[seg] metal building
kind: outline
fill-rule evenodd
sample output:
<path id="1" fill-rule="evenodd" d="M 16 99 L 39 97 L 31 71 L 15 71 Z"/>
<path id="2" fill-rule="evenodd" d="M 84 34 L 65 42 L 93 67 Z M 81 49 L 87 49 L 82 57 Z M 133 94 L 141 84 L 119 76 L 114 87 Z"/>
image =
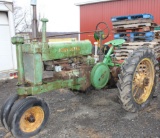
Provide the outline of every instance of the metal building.
<path id="1" fill-rule="evenodd" d="M 115 16 L 119 16 L 133 14 L 139 14 L 148 13 L 153 15 L 154 17 L 154 21 L 158 24 L 160 24 L 160 10 L 159 12 L 160 6 L 160 0 L 95 0 L 93 1 L 78 3 L 75 5 L 80 6 L 80 31 L 82 32 L 86 31 L 95 30 L 96 24 L 97 24 L 102 21 L 106 22 L 112 30 L 112 28 L 111 17 Z M 85 39 L 89 39 L 93 42 L 92 43 L 94 42 L 93 34 L 81 34 L 81 40 Z M 106 41 L 113 39 L 113 35 L 111 31 L 110 35 Z"/>

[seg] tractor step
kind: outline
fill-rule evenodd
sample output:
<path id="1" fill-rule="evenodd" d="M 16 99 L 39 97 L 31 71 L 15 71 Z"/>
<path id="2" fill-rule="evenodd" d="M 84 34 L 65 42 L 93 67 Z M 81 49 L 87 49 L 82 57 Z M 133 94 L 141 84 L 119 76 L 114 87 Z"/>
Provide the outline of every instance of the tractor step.
<path id="1" fill-rule="evenodd" d="M 134 15 L 120 16 L 112 17 L 111 20 L 113 22 L 127 20 L 129 20 L 142 19 L 140 18 L 145 19 L 152 19 L 153 21 L 153 16 L 150 14 L 134 14 Z"/>

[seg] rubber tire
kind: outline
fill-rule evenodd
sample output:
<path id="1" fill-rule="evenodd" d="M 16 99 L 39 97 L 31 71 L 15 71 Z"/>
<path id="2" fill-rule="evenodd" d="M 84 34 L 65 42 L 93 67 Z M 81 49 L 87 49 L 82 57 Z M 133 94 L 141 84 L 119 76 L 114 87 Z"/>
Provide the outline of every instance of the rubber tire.
<path id="1" fill-rule="evenodd" d="M 16 94 L 12 94 L 14 95 L 10 95 L 6 100 L 3 105 L 1 109 L 1 122 L 4 127 L 8 130 L 9 130 L 7 123 L 8 117 L 12 107 L 16 100 L 17 101 L 19 98 L 20 97 Z"/>
<path id="2" fill-rule="evenodd" d="M 49 116 L 49 108 L 46 102 L 41 99 L 39 99 L 35 97 L 27 97 L 27 98 L 20 100 L 13 105 L 15 106 L 13 106 L 8 118 L 8 125 L 14 137 L 19 138 L 28 138 L 33 136 L 39 133 L 45 126 L 48 120 Z M 19 123 L 22 116 L 24 112 L 28 109 L 32 107 L 34 107 L 35 106 L 41 106 L 42 110 L 43 108 L 44 114 L 44 119 L 40 127 L 38 128 L 34 131 L 29 133 L 23 132 L 20 128 L 20 127 Z"/>
<path id="3" fill-rule="evenodd" d="M 153 93 L 156 92 L 157 92 L 158 86 L 158 72 L 159 68 L 158 65 L 158 61 L 157 61 L 155 56 L 151 49 L 147 47 L 142 47 L 137 49 L 124 61 L 124 62 L 121 67 L 121 72 L 119 75 L 119 79 L 117 85 L 117 86 L 119 90 L 119 97 L 121 102 L 124 109 L 130 112 L 135 112 L 141 110 L 147 106 L 150 102 L 153 96 Z M 152 62 L 154 66 L 155 73 L 155 77 L 154 83 L 151 94 L 145 102 L 141 104 L 136 103 L 136 102 L 133 97 L 132 92 L 132 84 L 133 76 L 137 66 L 142 59 L 144 59 L 145 58 L 149 58 Z"/>

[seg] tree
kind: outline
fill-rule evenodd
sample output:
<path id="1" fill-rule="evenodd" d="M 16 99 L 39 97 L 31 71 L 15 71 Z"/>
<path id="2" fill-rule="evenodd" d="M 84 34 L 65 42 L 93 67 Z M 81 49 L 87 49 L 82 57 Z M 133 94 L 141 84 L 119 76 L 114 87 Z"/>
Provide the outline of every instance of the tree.
<path id="1" fill-rule="evenodd" d="M 31 18 L 32 18 L 31 14 L 29 10 L 26 9 L 28 8 L 24 8 L 17 6 L 15 1 L 13 1 L 14 13 L 13 12 L 14 18 L 15 29 L 16 33 L 26 32 L 30 32 L 31 30 Z"/>

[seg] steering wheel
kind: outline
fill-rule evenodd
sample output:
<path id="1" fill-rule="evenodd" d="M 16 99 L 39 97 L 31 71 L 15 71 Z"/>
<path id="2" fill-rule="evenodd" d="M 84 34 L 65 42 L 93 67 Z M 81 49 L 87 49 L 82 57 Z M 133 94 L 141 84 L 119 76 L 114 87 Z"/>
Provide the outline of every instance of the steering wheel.
<path id="1" fill-rule="evenodd" d="M 94 36 L 95 40 L 99 40 L 101 38 L 103 40 L 107 38 L 109 36 L 110 30 L 107 24 L 108 23 L 103 22 L 99 22 L 96 26 L 96 33 L 95 31 Z"/>

